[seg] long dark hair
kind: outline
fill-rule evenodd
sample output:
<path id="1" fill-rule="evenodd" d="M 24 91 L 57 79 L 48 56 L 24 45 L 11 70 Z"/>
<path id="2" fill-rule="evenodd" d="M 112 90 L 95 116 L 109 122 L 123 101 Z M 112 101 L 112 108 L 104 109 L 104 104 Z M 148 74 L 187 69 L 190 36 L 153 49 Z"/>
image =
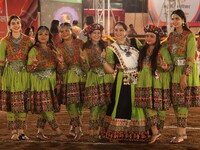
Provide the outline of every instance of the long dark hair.
<path id="1" fill-rule="evenodd" d="M 29 36 L 31 28 L 34 35 L 34 27 L 32 26 L 27 28 L 26 28 L 24 32 L 25 35 Z"/>
<path id="2" fill-rule="evenodd" d="M 51 33 L 54 34 L 60 32 L 58 31 L 59 21 L 57 20 L 52 20 L 50 30 Z"/>
<path id="3" fill-rule="evenodd" d="M 30 47 L 29 50 L 35 46 L 38 47 L 40 46 L 40 41 L 38 39 L 38 32 L 43 28 L 49 32 L 49 39 L 47 43 L 50 48 L 53 49 L 54 49 L 54 46 L 52 40 L 52 34 L 50 32 L 49 28 L 45 26 L 40 26 L 37 31 L 35 37 L 35 44 Z"/>
<path id="4" fill-rule="evenodd" d="M 87 16 L 85 19 L 86 26 L 87 25 L 92 25 L 94 23 L 94 19 L 93 16 Z"/>
<path id="5" fill-rule="evenodd" d="M 31 28 L 26 28 L 24 34 L 28 36 L 29 36 Z"/>
<path id="6" fill-rule="evenodd" d="M 157 68 L 157 58 L 158 52 L 161 46 L 159 37 L 156 33 L 156 40 L 155 47 L 154 47 L 152 55 L 150 57 L 152 68 L 152 75 L 155 75 L 155 72 Z M 141 71 L 143 66 L 143 62 L 147 54 L 147 50 L 149 46 L 147 43 L 145 43 L 139 52 L 138 67 L 138 71 Z"/>
<path id="7" fill-rule="evenodd" d="M 187 22 L 185 14 L 181 9 L 176 9 L 178 10 L 173 11 L 171 15 L 172 16 L 174 14 L 178 15 L 178 16 L 184 20 L 184 22 L 182 26 L 184 30 L 191 31 L 187 25 Z M 175 27 L 174 32 L 176 29 Z"/>

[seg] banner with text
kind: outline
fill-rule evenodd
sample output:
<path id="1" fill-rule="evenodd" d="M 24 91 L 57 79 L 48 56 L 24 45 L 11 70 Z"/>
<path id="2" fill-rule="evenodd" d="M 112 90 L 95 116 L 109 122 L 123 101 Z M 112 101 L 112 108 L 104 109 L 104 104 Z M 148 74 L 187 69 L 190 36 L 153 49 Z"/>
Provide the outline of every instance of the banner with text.
<path id="1" fill-rule="evenodd" d="M 167 24 L 167 5 L 167 1 L 165 0 L 149 0 L 148 6 L 149 14 L 149 23 L 154 23 L 155 25 L 162 26 Z M 200 27 L 200 1 L 198 0 L 178 0 L 178 5 L 185 13 L 187 20 L 188 23 L 190 27 Z M 170 9 L 174 7 L 175 6 L 170 6 Z M 173 10 L 171 10 L 170 14 L 171 16 L 171 14 Z M 172 2 L 171 4 L 173 4 Z"/>

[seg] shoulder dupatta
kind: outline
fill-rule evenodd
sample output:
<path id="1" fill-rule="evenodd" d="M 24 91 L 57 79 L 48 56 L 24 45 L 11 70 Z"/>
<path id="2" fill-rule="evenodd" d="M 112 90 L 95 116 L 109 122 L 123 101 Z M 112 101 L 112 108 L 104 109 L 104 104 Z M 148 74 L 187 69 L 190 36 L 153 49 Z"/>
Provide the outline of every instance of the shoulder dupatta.
<path id="1" fill-rule="evenodd" d="M 128 57 L 125 55 L 126 53 L 119 49 L 121 48 L 116 44 L 118 43 L 114 43 L 108 47 L 115 53 L 119 60 L 121 66 L 123 70 L 123 74 L 118 74 L 118 79 L 119 79 L 117 83 L 118 87 L 120 87 L 121 87 L 123 83 L 123 85 L 130 85 L 131 91 L 134 91 L 134 84 L 138 83 L 137 82 L 138 75 L 137 71 L 137 67 L 138 63 L 137 64 L 139 53 L 139 51 L 133 47 L 130 47 L 129 51 L 132 53 L 131 56 Z M 118 88 L 117 89 L 116 96 L 115 94 L 116 100 L 115 98 L 116 103 L 115 103 L 113 111 L 111 115 L 113 120 L 114 119 L 116 118 L 117 107 L 119 100 L 120 89 Z M 134 102 L 132 98 L 131 99 L 133 105 L 134 103 Z"/>
<path id="2" fill-rule="evenodd" d="M 130 47 L 129 51 L 132 53 L 131 56 L 128 57 L 124 54 L 127 54 L 123 51 L 119 49 L 121 48 L 116 44 L 118 43 L 114 43 L 108 47 L 110 47 L 110 48 L 116 55 L 117 56 L 121 66 L 124 71 L 125 72 L 129 72 L 129 70 L 137 69 L 138 63 L 139 52 L 136 48 L 132 47 Z"/>

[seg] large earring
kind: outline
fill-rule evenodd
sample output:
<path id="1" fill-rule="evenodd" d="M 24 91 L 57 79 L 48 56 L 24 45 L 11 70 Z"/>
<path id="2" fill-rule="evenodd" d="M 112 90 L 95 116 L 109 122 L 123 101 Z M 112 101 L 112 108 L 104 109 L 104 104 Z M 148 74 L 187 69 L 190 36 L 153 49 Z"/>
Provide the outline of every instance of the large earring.
<path id="1" fill-rule="evenodd" d="M 183 28 L 186 24 L 184 21 L 182 24 Z"/>

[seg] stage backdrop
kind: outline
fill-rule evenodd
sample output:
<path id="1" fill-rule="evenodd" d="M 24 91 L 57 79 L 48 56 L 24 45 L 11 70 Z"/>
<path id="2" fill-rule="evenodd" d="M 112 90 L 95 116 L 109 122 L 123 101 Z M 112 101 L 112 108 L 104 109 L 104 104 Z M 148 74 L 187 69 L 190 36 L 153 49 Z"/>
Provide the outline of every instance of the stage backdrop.
<path id="1" fill-rule="evenodd" d="M 67 22 L 72 23 L 74 19 L 79 21 L 79 25 L 82 26 L 82 0 L 40 0 L 41 21 L 41 22 L 41 25 L 44 25 L 50 27 L 51 23 L 51 22 L 53 19 L 61 21 L 60 22 L 60 23 Z"/>
<path id="2" fill-rule="evenodd" d="M 181 7 L 181 9 L 185 12 L 187 20 L 188 23 L 190 27 L 196 27 L 200 26 L 200 1 L 198 0 L 179 0 Z M 165 6 L 163 5 L 165 0 L 149 0 L 148 6 L 149 12 L 149 23 L 152 23 L 152 19 L 157 26 L 159 19 L 160 21 L 159 26 L 161 26 L 166 25 Z"/>
<path id="3" fill-rule="evenodd" d="M 7 20 L 9 16 L 14 14 L 15 15 L 20 16 L 20 17 L 22 21 L 22 26 L 23 30 L 22 32 L 28 27 L 32 26 L 37 27 L 38 25 L 37 15 L 38 11 L 38 0 L 0 0 L 0 38 L 5 37 L 8 32 L 7 24 Z"/>

